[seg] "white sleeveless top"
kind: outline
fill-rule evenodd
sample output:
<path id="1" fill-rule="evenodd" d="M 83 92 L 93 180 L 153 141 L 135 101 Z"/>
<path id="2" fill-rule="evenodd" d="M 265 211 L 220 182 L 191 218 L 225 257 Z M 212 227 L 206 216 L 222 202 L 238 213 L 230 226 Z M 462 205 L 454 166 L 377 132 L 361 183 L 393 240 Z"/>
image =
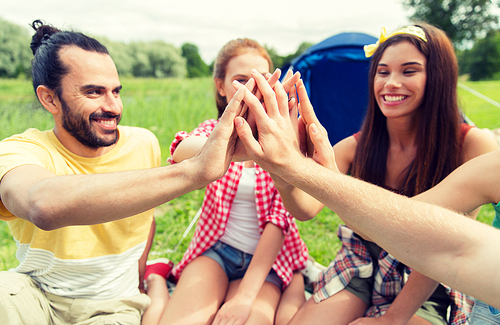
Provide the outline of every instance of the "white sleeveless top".
<path id="1" fill-rule="evenodd" d="M 258 220 L 257 209 L 255 201 L 255 183 L 256 181 L 255 168 L 243 168 L 242 173 L 236 194 L 232 204 L 225 232 L 219 240 L 222 242 L 249 254 L 254 254 L 260 238 L 260 234 L 258 224 Z"/>

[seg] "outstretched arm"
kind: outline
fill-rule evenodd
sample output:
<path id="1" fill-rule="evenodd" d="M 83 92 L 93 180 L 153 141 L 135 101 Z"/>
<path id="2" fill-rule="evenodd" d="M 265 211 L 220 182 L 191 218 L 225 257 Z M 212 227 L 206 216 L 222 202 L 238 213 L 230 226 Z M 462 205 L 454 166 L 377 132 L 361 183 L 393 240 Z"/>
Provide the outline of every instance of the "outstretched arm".
<path id="1" fill-rule="evenodd" d="M 0 193 L 2 201 L 6 208 L 16 216 L 28 220 L 43 230 L 51 230 L 66 226 L 98 224 L 131 216 L 146 211 L 188 192 L 202 187 L 214 180 L 223 176 L 232 158 L 236 136 L 234 132 L 234 119 L 241 109 L 240 104 L 244 97 L 253 96 L 246 88 L 242 88 L 235 95 L 202 150 L 194 157 L 176 165 L 156 168 L 103 174 L 58 176 L 46 169 L 35 165 L 24 165 L 13 169 L 5 174 L 0 183 Z"/>
<path id="2" fill-rule="evenodd" d="M 344 222 L 355 229 L 362 229 L 366 235 L 407 265 L 430 277 L 500 308 L 500 279 L 498 275 L 500 260 L 491 257 L 497 256 L 500 245 L 500 234 L 498 230 L 475 221 L 444 208 L 410 199 L 393 193 L 376 186 L 330 170 L 303 156 L 297 144 L 288 140 L 293 129 L 289 121 L 288 110 L 280 109 L 275 96 L 266 92 L 269 101 L 274 100 L 276 105 L 267 105 L 267 113 L 256 103 L 250 106 L 255 117 L 259 134 L 258 142 L 248 134 L 249 129 L 242 118 L 236 118 L 235 122 L 238 134 L 244 143 L 248 153 L 260 166 L 311 195 L 337 213 Z M 462 168 L 480 169 L 484 173 L 496 178 L 500 177 L 499 166 L 486 164 L 491 170 L 477 166 L 477 160 L 496 153 L 495 152 L 478 157 L 464 165 L 451 174 L 459 173 Z M 320 137 L 321 133 L 312 131 L 311 137 Z M 489 202 L 474 198 L 475 204 Z M 498 187 L 498 179 L 494 187 Z"/>
<path id="3" fill-rule="evenodd" d="M 286 103 L 286 98 L 279 84 L 275 86 L 276 94 L 265 83 L 259 73 L 255 70 L 252 74 L 255 79 L 260 91 L 263 92 L 262 88 L 266 89 L 266 94 L 270 99 L 266 102 L 271 104 L 275 111 L 281 112 L 281 117 L 275 114 L 276 120 L 268 125 L 260 124 L 259 134 L 270 132 L 281 140 L 273 143 L 274 149 L 268 150 L 261 150 L 261 155 L 288 156 L 287 152 L 280 149 L 283 144 L 283 149 L 292 146 L 300 153 L 306 151 L 308 157 L 331 170 L 339 172 L 333 150 L 327 136 L 327 132 L 320 124 L 314 112 L 303 83 L 299 82 L 298 94 L 301 102 L 300 109 L 300 120 L 296 121 L 297 116 L 293 110 L 288 110 Z M 280 181 L 274 183 L 279 191 L 285 206 L 290 213 L 296 218 L 303 221 L 311 219 L 320 211 L 324 204 L 303 190 L 283 180 L 271 171 L 272 176 Z M 367 239 L 370 238 L 359 229 L 351 225 L 352 230 Z M 261 117 L 267 117 L 266 111 L 252 110 L 253 114 L 262 114 Z M 296 134 L 297 129 L 294 125 L 298 123 L 299 138 Z M 242 118 L 235 123 L 246 123 Z M 259 142 L 263 142 L 267 139 L 259 139 Z M 306 149 L 302 146 L 307 142 Z M 248 151 L 248 141 L 245 145 Z M 289 162 L 294 164 L 293 159 Z M 259 106 L 254 104 L 254 108 Z M 309 135 L 317 134 L 313 137 Z"/>
<path id="4" fill-rule="evenodd" d="M 361 319 L 357 322 L 351 323 L 357 325 L 374 323 L 387 324 L 406 324 L 419 308 L 429 297 L 438 285 L 438 283 L 414 270 L 410 275 L 402 290 L 398 295 L 391 306 L 385 314 L 378 319 Z M 428 202 L 432 198 L 433 203 L 444 207 L 453 209 L 461 213 L 467 214 L 471 214 L 468 216 L 475 219 L 480 209 L 476 207 L 490 201 L 477 202 L 473 209 L 467 208 L 460 208 L 461 202 L 457 202 L 457 195 L 468 194 L 462 197 L 464 201 L 470 201 L 481 196 L 486 184 L 484 179 L 478 185 L 477 180 L 478 176 L 462 172 L 461 177 L 445 180 L 437 193 L 432 190 L 427 194 L 418 198 Z M 482 130 L 474 128 L 470 130 L 465 138 L 464 149 L 465 159 L 469 160 L 473 158 L 498 149 L 498 147 L 495 140 Z M 478 187 L 473 192 L 464 188 L 472 186 Z M 465 193 L 460 191 L 465 189 Z M 439 193 L 444 191 L 448 193 Z"/>
<path id="5" fill-rule="evenodd" d="M 319 123 L 318 119 L 312 110 L 312 106 L 308 97 L 305 87 L 301 81 L 297 85 L 297 99 L 295 93 L 291 93 L 291 97 L 300 114 L 300 116 L 296 122 L 296 109 L 291 109 L 290 120 L 292 124 L 297 123 L 299 148 L 303 151 L 307 152 L 307 155 L 322 165 L 333 170 L 338 170 L 335 160 L 332 147 L 328 139 L 327 132 Z M 279 191 L 285 206 L 290 213 L 297 219 L 303 221 L 309 220 L 315 217 L 321 210 L 324 206 L 323 204 L 300 189 L 284 182 L 275 175 L 272 177 L 278 180 L 275 183 Z M 316 130 L 323 135 L 315 144 L 309 140 L 310 124 L 315 124 Z"/>
<path id="6" fill-rule="evenodd" d="M 465 214 L 470 212 L 482 205 L 489 203 L 496 203 L 500 202 L 500 149 L 492 152 L 479 156 L 460 166 L 440 183 L 429 190 L 415 197 L 416 200 L 439 205 Z"/>

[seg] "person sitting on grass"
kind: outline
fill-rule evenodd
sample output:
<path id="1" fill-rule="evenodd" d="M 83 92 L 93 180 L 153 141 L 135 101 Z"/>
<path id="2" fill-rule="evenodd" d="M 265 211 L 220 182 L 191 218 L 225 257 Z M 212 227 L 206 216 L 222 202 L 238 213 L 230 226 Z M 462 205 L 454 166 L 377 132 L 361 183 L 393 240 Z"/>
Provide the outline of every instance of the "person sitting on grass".
<path id="1" fill-rule="evenodd" d="M 488 133 L 463 123 L 458 107 L 456 90 L 458 67 L 452 44 L 443 31 L 428 24 L 420 24 L 404 27 L 388 35 L 384 31 L 376 45 L 366 47 L 368 57 L 372 55 L 369 78 L 369 103 L 365 120 L 360 132 L 336 144 L 334 148 L 337 165 L 340 171 L 407 196 L 413 196 L 432 188 L 462 163 L 482 154 L 499 149 L 496 142 Z M 408 269 L 362 233 L 345 226 L 339 226 L 339 237 L 344 244 L 336 258 L 320 276 L 316 284 L 313 297 L 298 312 L 290 324 L 307 324 L 313 316 L 318 321 L 325 324 L 390 323 L 447 324 L 447 306 L 452 305 L 451 323 L 460 324 L 466 321 L 473 302 L 458 292 L 447 289 L 430 279 Z M 323 205 L 310 197 L 276 183 L 288 210 L 301 221 L 312 218 L 319 212 Z"/>
<path id="2" fill-rule="evenodd" d="M 500 150 L 497 150 L 474 158 L 460 166 L 436 186 L 412 198 L 407 197 L 339 172 L 327 133 L 316 117 L 304 86 L 298 88 L 301 118 L 297 121 L 297 115 L 289 113 L 286 93 L 279 87 L 274 87 L 275 94 L 263 77 L 255 71 L 251 74 L 265 98 L 266 109 L 256 97 L 248 97 L 246 103 L 255 118 L 252 128 L 241 116 L 235 119 L 236 130 L 249 156 L 273 176 L 315 198 L 336 213 L 350 227 L 364 234 L 411 268 L 437 281 L 474 297 L 491 306 L 480 304 L 488 319 L 493 324 L 498 321 L 497 309 L 500 309 L 500 279 L 497 274 L 500 269 L 500 231 L 452 210 L 468 213 L 487 203 L 495 203 L 495 210 L 499 211 L 500 193 Z M 258 135 L 253 134 L 256 122 Z M 307 150 L 303 150 L 302 143 L 307 143 Z M 297 122 L 300 131 L 297 137 Z M 473 311 L 472 320 L 477 315 Z"/>
<path id="3" fill-rule="evenodd" d="M 236 93 L 205 145 L 194 159 L 172 166 L 160 167 L 160 151 L 157 138 L 148 130 L 135 127 L 119 126 L 123 108 L 120 97 L 121 85 L 116 68 L 106 48 L 96 40 L 78 32 L 58 30 L 37 20 L 31 25 L 35 30 L 31 45 L 34 55 L 32 62 L 33 87 L 40 103 L 54 118 L 54 129 L 43 131 L 29 129 L 22 133 L 0 141 L 0 219 L 6 221 L 16 241 L 19 264 L 13 271 L 0 271 L 0 324 L 100 324 L 105 323 L 138 324 L 151 299 L 139 291 L 139 260 L 144 253 L 151 227 L 154 208 L 172 199 L 208 184 L 224 175 L 232 158 L 236 137 L 234 133 L 234 118 L 241 110 L 240 101 L 251 94 L 244 90 Z"/>
<path id="4" fill-rule="evenodd" d="M 249 159 L 236 156 L 225 176 L 207 186 L 200 217 L 192 240 L 182 259 L 173 270 L 173 275 L 179 279 L 162 319 L 161 324 L 216 324 L 229 322 L 233 324 L 272 324 L 281 316 L 275 315 L 281 298 L 283 306 L 298 309 L 304 300 L 304 282 L 301 274 L 295 271 L 305 268 L 308 258 L 307 248 L 300 236 L 294 219 L 285 209 L 270 175 Z M 218 114 L 219 119 L 236 92 L 232 82 L 246 83 L 253 67 L 266 76 L 272 67 L 272 62 L 266 50 L 255 41 L 248 39 L 237 39 L 229 42 L 221 49 L 215 61 L 214 76 Z M 213 119 L 201 123 L 192 133 L 178 132 L 171 146 L 172 162 L 180 162 L 195 156 L 219 122 Z M 300 278 L 295 283 L 300 288 L 296 291 L 288 291 L 287 287 L 293 277 Z M 298 74 L 288 79 L 288 90 L 298 79 Z M 289 297 L 286 292 L 299 292 L 298 297 Z"/>

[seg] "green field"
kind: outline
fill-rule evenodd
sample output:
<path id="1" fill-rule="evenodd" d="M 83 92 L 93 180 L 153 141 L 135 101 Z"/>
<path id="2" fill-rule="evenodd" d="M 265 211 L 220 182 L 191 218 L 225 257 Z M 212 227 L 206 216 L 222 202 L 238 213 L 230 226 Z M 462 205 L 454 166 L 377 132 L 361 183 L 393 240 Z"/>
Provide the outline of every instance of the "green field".
<path id="1" fill-rule="evenodd" d="M 148 128 L 159 137 L 162 153 L 162 159 L 164 166 L 169 155 L 169 146 L 176 132 L 180 130 L 190 131 L 200 122 L 208 118 L 216 118 L 216 111 L 214 103 L 212 82 L 211 78 L 195 79 L 132 79 L 122 78 L 123 89 L 122 98 L 124 105 L 122 124 Z M 53 126 L 52 116 L 41 107 L 35 97 L 30 82 L 25 80 L 10 80 L 0 79 L 0 140 L 14 133 L 19 133 L 30 127 L 47 130 Z M 167 257 L 175 262 L 179 261 L 191 238 L 194 229 L 188 234 L 179 247 L 175 249 L 190 221 L 195 215 L 201 204 L 204 192 L 200 189 L 163 205 L 157 209 L 157 229 L 150 258 Z M 298 223 L 301 234 L 309 249 L 311 254 L 319 263 L 328 264 L 333 258 L 340 245 L 335 233 L 341 221 L 336 215 L 326 208 L 312 221 Z M 478 127 L 494 129 L 500 127 L 500 109 L 459 88 L 461 106 L 469 117 Z M 5 270 L 16 266 L 15 245 L 6 223 L 0 221 L 0 270 Z M 466 85 L 500 103 L 500 81 L 465 83 Z M 491 223 L 493 216 L 492 206 L 487 206 L 481 210 L 479 218 L 482 222 Z"/>

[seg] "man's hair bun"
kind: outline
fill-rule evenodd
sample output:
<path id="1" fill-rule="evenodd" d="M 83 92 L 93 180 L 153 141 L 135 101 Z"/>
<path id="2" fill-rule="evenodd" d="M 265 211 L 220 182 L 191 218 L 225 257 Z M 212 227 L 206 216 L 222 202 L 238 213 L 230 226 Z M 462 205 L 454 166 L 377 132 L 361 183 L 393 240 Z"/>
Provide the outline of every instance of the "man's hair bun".
<path id="1" fill-rule="evenodd" d="M 39 47 L 48 42 L 49 42 L 51 36 L 56 33 L 61 31 L 49 25 L 45 25 L 41 20 L 35 20 L 30 26 L 36 31 L 32 38 L 32 41 L 30 45 L 31 51 L 35 54 Z"/>

